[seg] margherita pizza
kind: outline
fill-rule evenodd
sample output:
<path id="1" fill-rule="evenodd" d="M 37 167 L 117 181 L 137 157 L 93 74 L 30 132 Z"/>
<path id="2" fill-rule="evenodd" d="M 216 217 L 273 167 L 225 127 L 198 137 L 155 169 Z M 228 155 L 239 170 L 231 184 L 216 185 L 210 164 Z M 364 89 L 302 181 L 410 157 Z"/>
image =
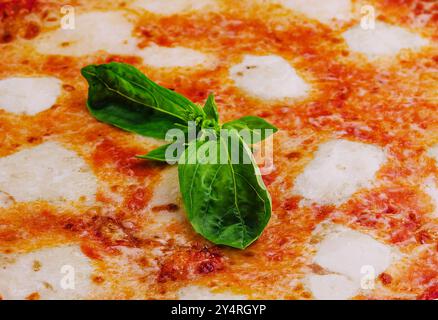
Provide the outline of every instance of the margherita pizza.
<path id="1" fill-rule="evenodd" d="M 438 3 L 428 0 L 117 0 L 107 1 L 87 0 L 0 0 L 0 297 L 6 299 L 438 299 Z M 157 84 L 191 100 L 194 105 L 203 105 L 210 94 L 214 95 L 221 124 L 247 116 L 259 117 L 279 129 L 273 136 L 273 157 L 270 170 L 260 176 L 272 200 L 272 211 L 265 229 L 240 249 L 206 236 L 196 228 L 188 211 L 177 167 L 139 157 L 165 144 L 164 140 L 113 126 L 91 114 L 86 102 L 92 87 L 80 73 L 86 65 L 131 65 Z M 227 235 L 236 236 L 237 229 L 228 228 Z M 250 217 L 253 212 L 238 212 Z"/>

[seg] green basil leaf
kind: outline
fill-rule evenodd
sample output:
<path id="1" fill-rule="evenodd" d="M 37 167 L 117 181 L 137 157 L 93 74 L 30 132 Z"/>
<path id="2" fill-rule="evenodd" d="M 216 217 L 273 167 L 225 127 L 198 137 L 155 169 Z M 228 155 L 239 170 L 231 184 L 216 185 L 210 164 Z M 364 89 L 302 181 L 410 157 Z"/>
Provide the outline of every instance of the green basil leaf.
<path id="1" fill-rule="evenodd" d="M 191 142 L 180 159 L 178 167 L 181 194 L 188 218 L 196 232 L 200 234 L 215 244 L 220 244 L 242 249 L 246 248 L 259 237 L 269 221 L 271 213 L 271 199 L 260 175 L 259 170 L 248 147 L 235 131 L 231 131 L 231 137 L 238 140 L 238 150 L 240 155 L 249 159 L 249 163 L 233 163 L 231 156 L 231 145 L 220 136 L 217 141 L 202 141 L 196 140 Z M 202 149 L 210 150 L 214 157 L 220 160 L 221 155 L 225 155 L 226 163 L 205 163 L 205 159 L 210 156 L 210 152 L 206 152 L 207 156 L 203 155 Z"/>
<path id="2" fill-rule="evenodd" d="M 81 70 L 82 74 L 87 80 L 89 84 L 89 91 L 87 104 L 90 111 L 98 120 L 105 122 L 126 130 L 150 137 L 164 138 L 166 132 L 177 123 L 184 124 L 202 114 L 202 110 L 190 101 L 181 95 L 158 85 L 149 79 L 135 67 L 125 64 L 112 62 L 108 64 L 98 65 L 89 65 Z"/>
<path id="3" fill-rule="evenodd" d="M 104 109 L 94 109 L 89 107 L 90 113 L 97 119 L 101 121 L 125 130 L 131 132 L 146 136 L 164 140 L 166 138 L 166 134 L 170 129 L 174 129 L 179 122 L 175 122 L 175 119 L 169 116 L 162 115 L 154 112 L 149 113 L 142 111 L 137 111 L 135 107 L 127 109 L 125 104 L 121 103 L 109 102 Z"/>
<path id="4" fill-rule="evenodd" d="M 278 131 L 278 129 L 263 119 L 259 117 L 253 116 L 246 116 L 226 123 L 222 125 L 222 128 L 227 130 L 234 129 L 240 132 L 242 131 L 246 131 L 252 139 L 252 141 L 245 140 L 248 144 L 252 143 L 256 143 L 265 139 L 272 134 Z"/>
<path id="5" fill-rule="evenodd" d="M 207 119 L 213 120 L 217 122 L 219 121 L 219 116 L 216 103 L 215 102 L 214 95 L 212 94 L 210 94 L 207 99 L 207 100 L 203 109 L 207 117 Z"/>
<path id="6" fill-rule="evenodd" d="M 147 153 L 148 154 L 136 156 L 136 158 L 151 160 L 157 161 L 161 161 L 166 162 L 166 152 L 167 148 L 172 144 L 168 144 L 161 146 Z"/>
<path id="7" fill-rule="evenodd" d="M 158 161 L 166 162 L 170 164 L 174 164 L 177 162 L 184 151 L 185 147 L 185 144 L 181 144 L 174 142 L 175 143 L 166 144 L 155 149 L 144 155 L 136 156 L 137 158 Z"/>

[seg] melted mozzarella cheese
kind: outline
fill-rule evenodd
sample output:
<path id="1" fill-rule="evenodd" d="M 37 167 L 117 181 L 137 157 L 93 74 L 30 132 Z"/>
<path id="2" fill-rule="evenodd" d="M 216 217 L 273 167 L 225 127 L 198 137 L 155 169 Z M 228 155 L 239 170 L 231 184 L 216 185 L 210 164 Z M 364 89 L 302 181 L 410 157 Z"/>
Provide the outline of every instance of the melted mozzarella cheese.
<path id="1" fill-rule="evenodd" d="M 384 151 L 380 148 L 375 146 L 357 142 L 353 142 L 346 140 L 333 140 L 321 145 L 316 153 L 314 158 L 306 167 L 304 171 L 296 178 L 295 183 L 294 190 L 297 194 L 301 195 L 310 202 L 315 202 L 321 204 L 339 204 L 345 201 L 353 194 L 362 188 L 367 188 L 371 186 L 376 173 L 384 162 L 386 157 Z"/>
<path id="2" fill-rule="evenodd" d="M 379 242 L 373 238 L 365 234 L 340 226 L 336 226 L 329 228 L 325 228 L 326 235 L 318 246 L 316 255 L 314 256 L 313 263 L 323 268 L 328 274 L 322 275 L 310 274 L 305 278 L 305 282 L 315 298 L 324 300 L 329 299 L 337 300 L 342 299 L 348 299 L 354 297 L 361 289 L 368 290 L 373 288 L 376 278 L 394 262 L 399 258 L 399 254 L 389 246 Z"/>
<path id="3" fill-rule="evenodd" d="M 153 227 L 159 228 L 163 228 L 176 221 L 183 221 L 185 216 L 182 210 L 183 206 L 179 186 L 177 167 L 173 166 L 163 171 L 159 182 L 154 189 L 153 195 L 148 205 L 149 209 L 158 208 L 163 208 L 153 216 L 154 223 Z M 166 207 L 171 204 L 175 205 L 179 208 L 174 211 L 167 210 Z"/>
<path id="4" fill-rule="evenodd" d="M 57 143 L 51 142 L 47 142 L 38 146 L 23 150 L 8 156 L 0 158 L 0 191 L 6 192 L 17 201 L 22 202 L 40 200 L 54 201 L 54 202 L 66 200 L 89 200 L 94 199 L 97 187 L 97 180 L 86 163 L 76 153 L 66 149 Z"/>
<path id="5" fill-rule="evenodd" d="M 138 52 L 141 57 L 142 57 L 145 64 L 160 68 L 161 67 L 190 67 L 198 65 L 211 66 L 211 57 L 208 55 L 203 53 L 196 50 L 191 49 L 182 47 L 164 47 L 153 45 L 154 46 L 147 47 Z"/>
<path id="6" fill-rule="evenodd" d="M 28 115 L 33 115 L 50 108 L 55 104 L 61 92 L 61 82 L 59 79 L 52 77 L 12 77 L 0 80 L 0 108 L 12 113 Z"/>
<path id="7" fill-rule="evenodd" d="M 356 26 L 346 31 L 343 36 L 348 45 L 351 50 L 365 54 L 368 58 L 373 59 L 382 56 L 396 55 L 401 49 L 409 49 L 416 50 L 428 44 L 427 40 L 418 35 L 399 27 L 380 22 L 376 22 L 375 29 L 364 29 L 359 25 Z"/>
<path id="8" fill-rule="evenodd" d="M 78 246 L 63 246 L 52 248 L 44 249 L 24 254 L 0 254 L 0 295 L 5 299 L 24 299 L 33 294 L 35 298 L 46 299 L 75 299 L 87 297 L 91 292 L 91 283 L 90 276 L 93 270 L 90 260 L 83 254 Z"/>
<path id="9" fill-rule="evenodd" d="M 131 35 L 134 27 L 122 11 L 113 11 L 111 12 L 91 12 L 80 15 L 78 15 L 75 22 L 76 26 L 74 30 L 66 30 L 60 29 L 44 34 L 37 39 L 35 45 L 37 50 L 42 53 L 49 54 L 69 55 L 78 56 L 91 54 L 101 50 L 112 54 L 129 55 L 135 55 L 143 58 L 144 63 L 156 67 L 190 67 L 198 65 L 211 67 L 213 65 L 211 56 L 192 49 L 181 47 L 175 47 L 171 48 L 154 45 L 143 49 L 138 48 L 136 39 Z"/>
<path id="10" fill-rule="evenodd" d="M 155 186 L 152 198 L 149 203 L 149 207 L 161 206 L 171 204 L 181 204 L 181 195 L 179 189 L 178 173 L 176 167 L 170 167 L 162 172 L 159 183 Z"/>
<path id="11" fill-rule="evenodd" d="M 376 277 L 389 267 L 394 257 L 391 247 L 377 241 L 368 235 L 342 227 L 341 226 L 329 233 L 319 245 L 317 253 L 314 258 L 314 262 L 327 270 L 346 276 L 360 285 L 360 280 L 364 274 L 364 268 L 372 268 Z"/>
<path id="12" fill-rule="evenodd" d="M 216 8 L 217 5 L 216 0 L 138 0 L 132 5 L 135 7 L 139 7 L 157 14 L 168 15 L 197 10 L 209 9 Z"/>
<path id="13" fill-rule="evenodd" d="M 347 20 L 351 17 L 352 11 L 352 7 L 351 0 L 276 0 L 276 2 L 280 3 L 286 7 L 306 15 L 311 18 L 318 20 L 324 23 L 329 22 L 334 19 L 341 20 Z"/>
<path id="14" fill-rule="evenodd" d="M 244 300 L 248 298 L 243 295 L 239 295 L 228 292 L 223 292 L 219 293 L 213 292 L 207 287 L 196 286 L 190 285 L 192 286 L 187 286 L 180 289 L 177 293 L 178 299 L 183 300 Z"/>
<path id="15" fill-rule="evenodd" d="M 245 55 L 242 62 L 230 68 L 230 78 L 235 81 L 236 86 L 250 94 L 260 98 L 270 100 L 300 97 L 305 96 L 309 90 L 309 85 L 301 78 L 290 64 L 282 57 L 274 55 L 263 56 Z"/>
<path id="16" fill-rule="evenodd" d="M 426 181 L 423 187 L 424 191 L 429 195 L 433 203 L 434 207 L 433 216 L 437 218 L 438 218 L 438 189 L 435 180 L 431 177 L 426 180 Z"/>
<path id="17" fill-rule="evenodd" d="M 115 54 L 123 54 L 128 55 L 134 52 L 136 45 L 134 38 L 132 36 L 133 25 L 128 20 L 121 11 L 115 11 L 111 12 L 91 12 L 78 15 L 75 19 L 75 29 L 64 29 L 60 28 L 54 31 L 43 34 L 36 39 L 35 45 L 37 50 L 44 54 L 53 54 L 78 56 L 90 54 L 100 50 Z"/>
<path id="18" fill-rule="evenodd" d="M 345 300 L 350 298 L 354 296 L 358 290 L 358 287 L 356 283 L 344 276 L 340 275 L 332 274 L 326 275 L 310 275 L 307 279 L 308 285 L 315 299 L 322 300 Z"/>

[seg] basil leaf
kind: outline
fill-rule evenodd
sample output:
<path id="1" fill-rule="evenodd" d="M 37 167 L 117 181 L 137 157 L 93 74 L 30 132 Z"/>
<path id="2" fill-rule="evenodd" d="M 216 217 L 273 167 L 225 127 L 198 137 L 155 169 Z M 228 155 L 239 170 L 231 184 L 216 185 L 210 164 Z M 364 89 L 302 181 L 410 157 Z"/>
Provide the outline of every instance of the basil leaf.
<path id="1" fill-rule="evenodd" d="M 164 138 L 167 130 L 175 127 L 175 123 L 186 125 L 188 120 L 193 120 L 203 112 L 200 108 L 181 95 L 158 85 L 150 80 L 136 68 L 130 65 L 112 62 L 108 64 L 98 65 L 89 65 L 81 70 L 82 74 L 87 80 L 89 84 L 89 91 L 87 105 L 91 113 L 99 120 L 129 131 L 143 135 L 158 138 Z"/>
<path id="2" fill-rule="evenodd" d="M 166 133 L 171 129 L 175 128 L 177 123 L 172 117 L 164 116 L 154 112 L 148 113 L 142 110 L 137 111 L 136 107 L 132 107 L 127 110 L 126 104 L 120 103 L 109 102 L 104 109 L 97 109 L 89 108 L 90 113 L 97 119 L 101 121 L 125 130 L 131 132 L 146 136 L 164 140 L 166 137 Z"/>
<path id="3" fill-rule="evenodd" d="M 226 123 L 222 125 L 222 128 L 227 130 L 234 129 L 240 132 L 243 130 L 253 139 L 250 142 L 249 139 L 245 139 L 245 142 L 249 144 L 252 143 L 256 143 L 265 139 L 272 134 L 278 131 L 278 129 L 263 119 L 259 117 L 253 116 L 246 116 Z"/>
<path id="4" fill-rule="evenodd" d="M 174 164 L 178 161 L 185 149 L 185 144 L 175 143 L 166 144 L 155 149 L 151 151 L 145 155 L 136 156 L 137 158 L 150 160 L 166 162 L 170 164 Z"/>
<path id="5" fill-rule="evenodd" d="M 210 94 L 207 99 L 207 100 L 203 109 L 207 117 L 207 119 L 213 120 L 217 122 L 219 121 L 219 116 L 216 103 L 215 102 L 214 95 L 212 94 Z"/>
<path id="6" fill-rule="evenodd" d="M 140 155 L 135 157 L 137 158 L 150 160 L 161 161 L 166 162 L 166 152 L 167 148 L 172 144 L 166 144 L 155 149 L 144 155 Z"/>
<path id="7" fill-rule="evenodd" d="M 239 154 L 249 159 L 249 163 L 233 163 L 231 156 L 231 145 L 220 136 L 217 141 L 192 141 L 180 159 L 178 167 L 181 194 L 188 218 L 196 232 L 216 244 L 228 245 L 235 248 L 244 249 L 258 238 L 269 221 L 271 213 L 271 199 L 261 178 L 253 157 L 248 147 L 237 133 L 231 131 L 231 137 L 238 140 Z M 209 150 L 211 148 L 214 157 L 219 160 L 221 155 L 225 155 L 226 163 L 205 163 L 204 159 L 212 154 L 203 157 L 202 148 Z"/>

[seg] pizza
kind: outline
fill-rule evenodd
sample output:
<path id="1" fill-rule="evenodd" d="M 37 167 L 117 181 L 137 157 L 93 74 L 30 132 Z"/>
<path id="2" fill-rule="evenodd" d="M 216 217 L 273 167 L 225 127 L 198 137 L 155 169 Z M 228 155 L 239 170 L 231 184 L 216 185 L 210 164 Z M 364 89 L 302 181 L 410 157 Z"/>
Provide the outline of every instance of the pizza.
<path id="1" fill-rule="evenodd" d="M 4 299 L 438 299 L 438 4 L 428 0 L 161 0 L 65 1 L 27 0 L 1 0 L 0 7 L 0 298 Z M 280 129 L 274 136 L 272 171 L 261 176 L 272 197 L 272 217 L 259 239 L 243 250 L 214 244 L 195 232 L 187 218 L 180 193 L 176 167 L 136 158 L 164 144 L 162 140 L 120 130 L 92 117 L 86 107 L 88 84 L 80 74 L 81 67 L 116 62 L 133 65 L 155 82 L 202 105 L 213 92 L 222 122 L 249 115 L 262 117 Z"/>

